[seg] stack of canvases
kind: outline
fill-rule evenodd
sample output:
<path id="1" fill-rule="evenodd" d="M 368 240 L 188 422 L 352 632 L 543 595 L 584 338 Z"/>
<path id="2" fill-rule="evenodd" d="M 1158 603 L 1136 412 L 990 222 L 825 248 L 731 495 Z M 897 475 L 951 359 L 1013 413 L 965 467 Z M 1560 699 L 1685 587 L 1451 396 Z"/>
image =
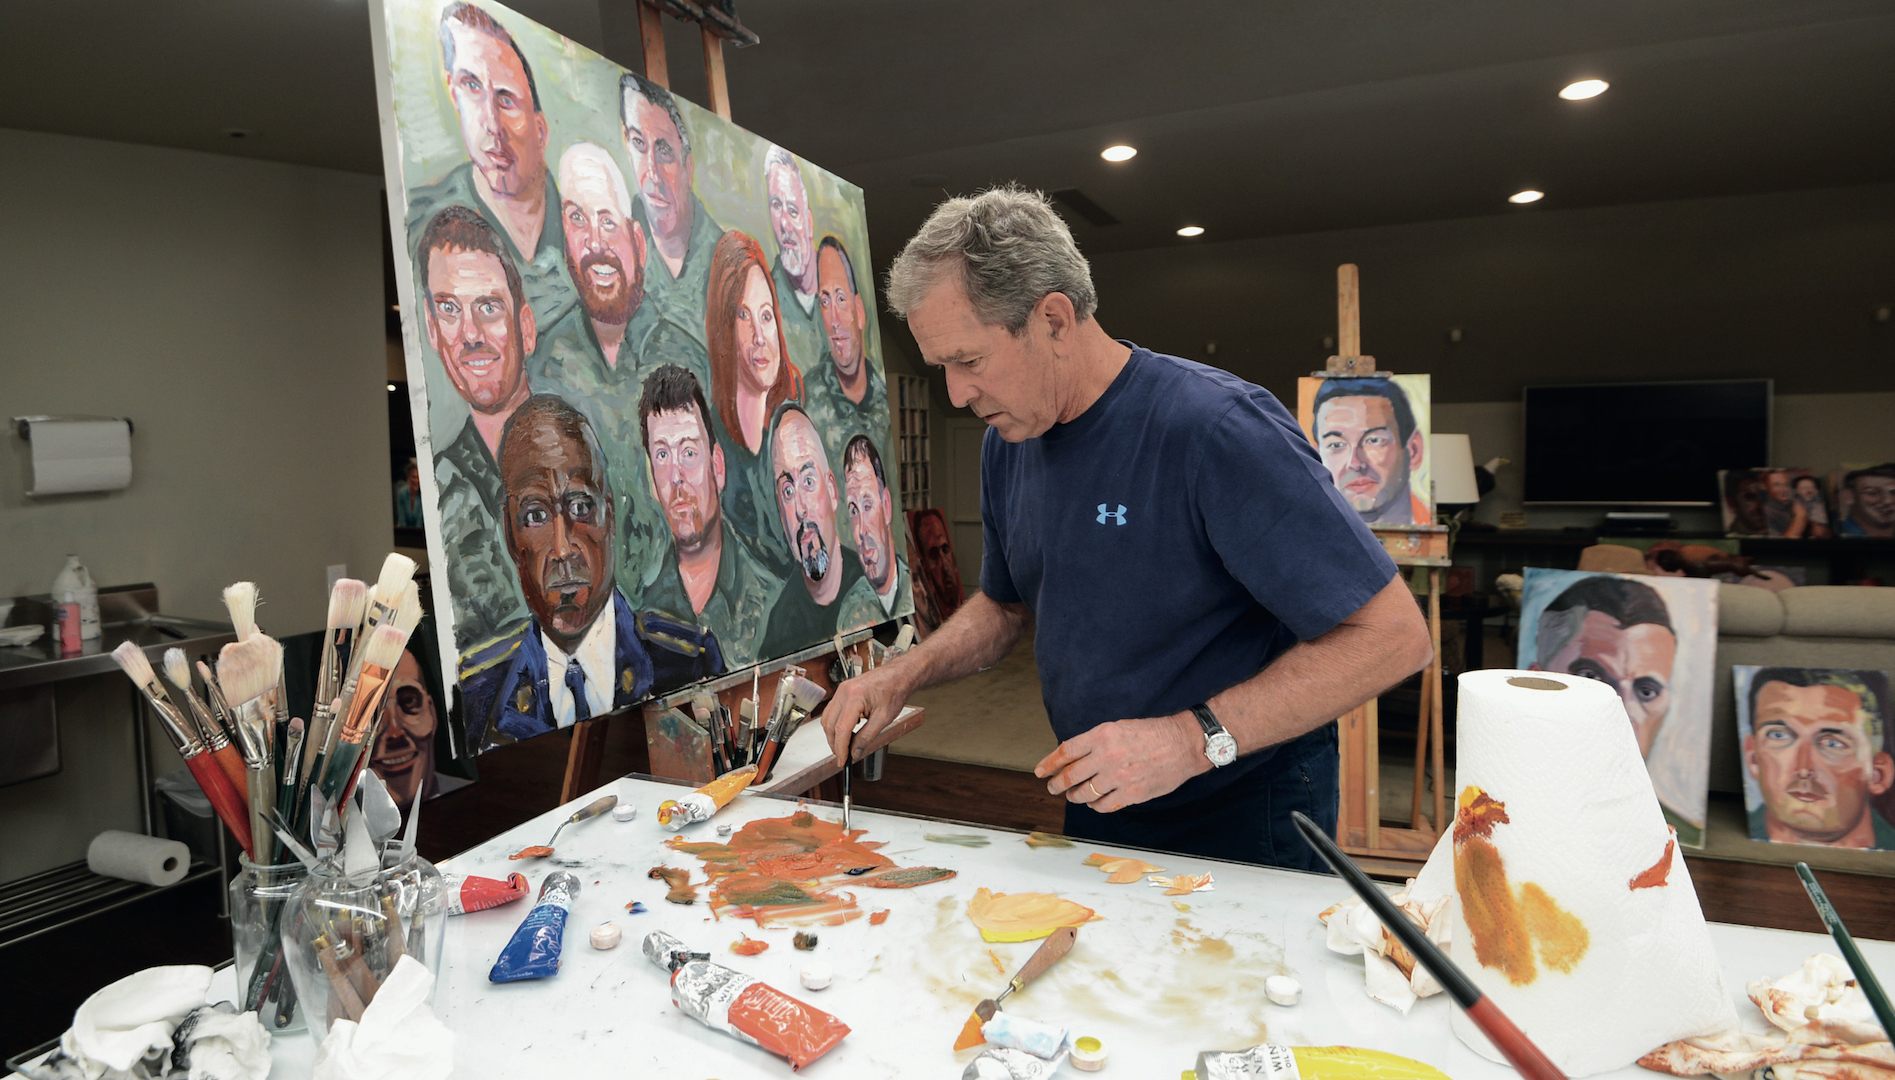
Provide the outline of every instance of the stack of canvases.
<path id="1" fill-rule="evenodd" d="M 1791 467 L 1726 470 L 1719 473 L 1724 526 L 1729 535 L 1820 539 L 1832 537 L 1895 538 L 1895 463 L 1842 464 L 1828 474 L 1826 493 L 1824 481 L 1811 469 Z"/>
<path id="2" fill-rule="evenodd" d="M 907 616 L 913 608 L 903 526 L 887 478 L 895 466 L 861 191 L 495 3 L 389 0 L 374 28 L 383 50 L 391 219 L 400 223 L 398 271 L 415 423 L 435 451 L 422 502 L 439 575 L 435 607 L 451 625 L 470 745 L 484 749 L 627 708 L 655 695 L 833 640 L 837 634 Z"/>

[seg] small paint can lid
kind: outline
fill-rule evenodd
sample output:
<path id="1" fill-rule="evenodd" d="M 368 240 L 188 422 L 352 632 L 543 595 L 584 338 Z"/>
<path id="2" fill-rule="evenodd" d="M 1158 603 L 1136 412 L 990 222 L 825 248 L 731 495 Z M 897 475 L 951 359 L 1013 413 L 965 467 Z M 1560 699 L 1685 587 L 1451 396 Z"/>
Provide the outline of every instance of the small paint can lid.
<path id="1" fill-rule="evenodd" d="M 813 961 L 803 966 L 800 972 L 800 983 L 809 990 L 820 990 L 829 986 L 834 976 L 833 965 L 824 961 Z"/>
<path id="2" fill-rule="evenodd" d="M 623 931 L 616 923 L 608 922 L 593 927 L 589 934 L 590 943 L 595 949 L 606 950 L 614 948 L 620 944 L 623 936 Z"/>
<path id="3" fill-rule="evenodd" d="M 1103 1040 L 1093 1036 L 1080 1036 L 1073 1041 L 1069 1059 L 1075 1067 L 1083 1071 L 1098 1071 L 1104 1068 L 1107 1061 L 1107 1054 Z"/>
<path id="4" fill-rule="evenodd" d="M 635 819 L 637 815 L 637 805 L 626 803 L 621 803 L 613 808 L 612 814 L 615 821 L 626 822 Z"/>

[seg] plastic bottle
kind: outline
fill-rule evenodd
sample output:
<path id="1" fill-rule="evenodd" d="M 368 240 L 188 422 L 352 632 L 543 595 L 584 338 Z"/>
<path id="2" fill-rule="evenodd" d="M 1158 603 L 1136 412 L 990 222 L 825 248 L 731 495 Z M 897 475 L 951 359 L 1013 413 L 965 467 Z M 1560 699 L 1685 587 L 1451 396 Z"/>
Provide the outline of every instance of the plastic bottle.
<path id="1" fill-rule="evenodd" d="M 68 554 L 66 563 L 53 582 L 52 591 L 56 612 L 56 620 L 62 633 L 62 648 L 66 647 L 63 639 L 68 619 L 76 628 L 78 641 L 100 639 L 101 631 L 97 589 L 94 581 L 77 556 Z M 75 641 L 71 647 L 79 647 Z M 73 610 L 67 611 L 69 604 Z"/>

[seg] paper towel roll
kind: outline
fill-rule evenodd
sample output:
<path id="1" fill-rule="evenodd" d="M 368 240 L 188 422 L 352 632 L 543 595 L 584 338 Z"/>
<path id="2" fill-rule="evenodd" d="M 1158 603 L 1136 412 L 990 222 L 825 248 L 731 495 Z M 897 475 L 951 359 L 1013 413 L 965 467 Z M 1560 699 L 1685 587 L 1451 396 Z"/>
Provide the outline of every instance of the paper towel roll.
<path id="1" fill-rule="evenodd" d="M 96 835 L 88 847 L 87 860 L 91 872 L 104 876 L 159 886 L 171 885 L 184 878 L 190 863 L 190 851 L 183 843 L 119 830 L 109 830 Z"/>
<path id="2" fill-rule="evenodd" d="M 66 493 L 119 490 L 128 487 L 132 473 L 129 424 L 124 419 L 85 419 L 29 418 L 34 487 L 26 494 L 39 496 Z"/>
<path id="3" fill-rule="evenodd" d="M 1435 856 L 1451 855 L 1457 895 L 1451 933 L 1451 955 L 1487 996 L 1568 1075 L 1583 1076 L 1625 1067 L 1663 1043 L 1736 1027 L 1737 1019 L 1684 861 L 1659 807 L 1620 697 L 1604 683 L 1568 675 L 1488 669 L 1460 675 L 1456 782 L 1460 787 L 1454 831 Z M 1504 1060 L 1457 1008 L 1450 1023 L 1462 1040 L 1492 1060 Z"/>

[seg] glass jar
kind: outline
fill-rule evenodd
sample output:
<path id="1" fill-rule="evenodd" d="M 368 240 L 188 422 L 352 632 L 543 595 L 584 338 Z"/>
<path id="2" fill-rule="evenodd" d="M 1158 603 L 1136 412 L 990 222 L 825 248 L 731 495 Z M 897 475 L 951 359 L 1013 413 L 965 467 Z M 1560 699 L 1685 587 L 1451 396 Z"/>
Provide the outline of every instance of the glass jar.
<path id="1" fill-rule="evenodd" d="M 432 864 L 392 842 L 384 850 L 381 868 L 348 875 L 343 871 L 339 855 L 323 861 L 309 875 L 291 901 L 281 925 L 281 942 L 297 994 L 312 1029 L 325 1034 L 336 1019 L 358 1020 L 402 955 L 412 956 L 438 976 L 447 918 L 447 898 L 442 876 Z"/>
<path id="2" fill-rule="evenodd" d="M 299 1031 L 305 1026 L 296 991 L 282 955 L 280 930 L 284 912 L 307 876 L 307 868 L 299 862 L 260 866 L 239 854 L 239 872 L 230 882 L 230 918 L 237 981 L 244 1011 L 257 1011 L 261 1023 L 272 1033 Z"/>

